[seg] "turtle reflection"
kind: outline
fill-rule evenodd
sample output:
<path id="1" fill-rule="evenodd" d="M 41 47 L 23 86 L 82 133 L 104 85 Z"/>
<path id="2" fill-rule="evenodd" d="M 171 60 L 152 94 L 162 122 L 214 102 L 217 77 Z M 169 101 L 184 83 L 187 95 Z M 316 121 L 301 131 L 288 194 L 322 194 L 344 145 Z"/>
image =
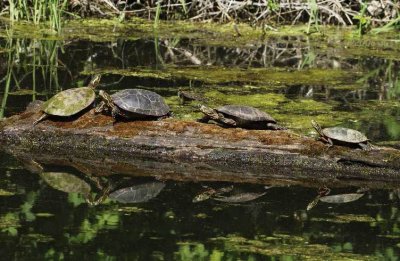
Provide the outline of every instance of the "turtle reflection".
<path id="1" fill-rule="evenodd" d="M 197 203 L 208 199 L 212 199 L 217 201 L 229 203 L 242 203 L 252 201 L 257 199 L 265 195 L 266 193 L 265 191 L 259 192 L 249 192 L 237 191 L 231 192 L 234 190 L 234 186 L 232 185 L 215 189 L 210 187 L 205 187 L 206 189 L 197 195 L 193 198 L 192 202 Z M 270 187 L 264 187 L 264 189 L 268 189 Z"/>
<path id="2" fill-rule="evenodd" d="M 139 203 L 146 202 L 155 197 L 162 191 L 165 186 L 165 183 L 159 182 L 149 182 L 141 184 L 123 188 L 116 190 L 109 194 L 109 198 L 110 198 L 121 203 Z"/>
<path id="3" fill-rule="evenodd" d="M 364 194 L 365 189 L 359 190 L 355 193 L 346 193 L 342 194 L 328 195 L 330 193 L 330 189 L 326 187 L 323 187 L 319 189 L 318 194 L 307 206 L 307 211 L 308 211 L 315 207 L 320 201 L 326 203 L 334 204 L 338 204 L 349 203 L 357 200 L 364 196 L 365 192 Z"/>
<path id="4" fill-rule="evenodd" d="M 98 193 L 96 197 L 93 197 L 93 193 L 92 188 L 89 183 L 88 183 L 83 179 L 73 174 L 64 172 L 43 172 L 39 174 L 46 183 L 51 187 L 57 190 L 67 193 L 76 193 L 82 195 L 85 199 L 88 204 L 94 206 L 99 204 L 103 202 L 109 192 L 110 186 L 105 186 L 100 189 L 100 193 Z"/>
<path id="5" fill-rule="evenodd" d="M 87 182 L 80 178 L 74 175 L 69 173 L 59 172 L 42 172 L 40 175 L 45 182 L 50 186 L 55 189 L 67 193 L 77 193 L 81 194 L 85 196 L 89 195 L 91 191 L 91 187 Z"/>

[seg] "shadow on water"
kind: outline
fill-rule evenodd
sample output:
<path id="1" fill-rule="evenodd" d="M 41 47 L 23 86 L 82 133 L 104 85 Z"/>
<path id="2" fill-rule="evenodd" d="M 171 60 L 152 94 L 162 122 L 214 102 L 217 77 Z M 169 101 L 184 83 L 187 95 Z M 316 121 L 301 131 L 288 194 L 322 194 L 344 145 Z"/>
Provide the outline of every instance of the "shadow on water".
<path id="1" fill-rule="evenodd" d="M 95 174 L 83 165 L 61 165 L 57 162 L 35 163 L 18 160 L 8 154 L 0 154 L 0 240 L 2 244 L 1 255 L 8 258 L 43 258 L 54 259 L 83 257 L 170 260 L 226 260 L 276 258 L 292 260 L 311 258 L 343 260 L 347 258 L 369 260 L 397 258 L 399 254 L 399 190 L 397 184 L 362 184 L 355 181 L 340 185 L 330 181 L 315 183 L 293 183 L 276 180 L 268 184 L 242 184 L 228 181 L 161 179 L 166 173 L 141 173 L 137 171 L 127 175 L 120 169 L 107 172 L 107 161 L 98 166 Z M 372 49 L 369 54 L 348 50 L 338 42 L 323 42 L 303 36 L 272 37 L 257 44 L 238 47 L 222 44 L 207 45 L 194 38 L 151 38 L 94 42 L 83 40 L 44 40 L 8 38 L 1 39 L 0 70 L 2 104 L 0 117 L 12 115 L 23 110 L 30 101 L 37 99 L 45 100 L 61 90 L 85 85 L 92 73 L 104 73 L 100 88 L 113 92 L 123 89 L 138 87 L 155 91 L 164 96 L 177 118 L 195 119 L 201 115 L 193 110 L 197 101 L 182 106 L 177 95 L 178 88 L 190 90 L 207 98 L 211 106 L 233 103 L 248 104 L 269 112 L 280 122 L 299 133 L 313 134 L 309 120 L 314 119 L 326 126 L 340 125 L 362 130 L 371 140 L 397 144 L 400 137 L 400 109 L 398 101 L 400 90 L 398 57 L 384 54 Z M 210 193 L 209 199 L 196 203 L 191 202 L 198 193 Z M 319 195 L 318 188 L 325 185 L 331 188 L 330 195 Z M 251 193 L 260 193 L 254 200 L 244 201 Z M 232 191 L 220 194 L 221 189 L 234 185 Z M 325 198 L 333 195 L 340 195 L 335 198 Z M 369 190 L 359 188 L 369 185 Z M 313 200 L 313 207 L 307 210 Z"/>

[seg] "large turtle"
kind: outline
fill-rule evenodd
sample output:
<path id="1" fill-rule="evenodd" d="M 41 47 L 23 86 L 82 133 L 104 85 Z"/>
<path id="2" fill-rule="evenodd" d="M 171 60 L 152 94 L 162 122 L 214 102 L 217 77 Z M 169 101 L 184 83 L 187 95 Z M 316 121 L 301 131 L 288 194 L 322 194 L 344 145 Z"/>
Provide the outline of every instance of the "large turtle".
<path id="1" fill-rule="evenodd" d="M 365 150 L 368 150 L 372 148 L 371 144 L 369 144 L 369 140 L 365 135 L 358 131 L 352 129 L 341 127 L 334 127 L 326 128 L 322 129 L 320 125 L 316 121 L 312 120 L 311 122 L 313 126 L 320 136 L 320 140 L 321 140 L 329 144 L 329 146 L 337 145 L 356 146 L 360 147 Z"/>
<path id="2" fill-rule="evenodd" d="M 94 90 L 97 86 L 100 81 L 101 75 L 95 75 L 87 87 L 74 88 L 65 90 L 58 93 L 48 100 L 42 105 L 42 109 L 43 113 L 41 117 L 34 122 L 33 125 L 37 124 L 51 115 L 56 116 L 67 117 L 72 116 L 80 112 L 90 106 L 94 101 L 96 96 Z"/>
<path id="3" fill-rule="evenodd" d="M 203 118 L 198 121 L 203 122 L 208 122 L 209 120 L 213 120 L 224 125 L 232 127 L 238 127 L 250 129 L 265 129 L 280 130 L 284 130 L 287 128 L 277 125 L 275 119 L 268 114 L 253 107 L 241 105 L 227 105 L 213 109 L 203 105 L 200 105 L 199 110 L 205 114 Z"/>
<path id="4" fill-rule="evenodd" d="M 95 111 L 97 113 L 107 110 L 111 110 L 111 114 L 114 119 L 119 115 L 129 119 L 157 119 L 169 116 L 170 114 L 170 109 L 161 96 L 154 92 L 142 89 L 125 89 L 110 96 L 109 94 L 102 90 L 98 94 L 103 100 L 98 106 Z"/>

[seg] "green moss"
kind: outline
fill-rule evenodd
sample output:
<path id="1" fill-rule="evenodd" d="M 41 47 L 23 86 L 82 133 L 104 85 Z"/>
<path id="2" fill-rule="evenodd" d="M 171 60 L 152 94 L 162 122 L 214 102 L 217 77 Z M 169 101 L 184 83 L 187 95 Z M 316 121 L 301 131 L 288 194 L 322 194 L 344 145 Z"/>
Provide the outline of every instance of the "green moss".
<path id="1" fill-rule="evenodd" d="M 357 222 L 368 223 L 372 223 L 377 221 L 375 218 L 365 215 L 343 214 L 345 215 L 337 215 L 325 218 L 312 218 L 311 220 L 315 222 L 320 222 L 339 223 L 346 223 Z"/>
<path id="2" fill-rule="evenodd" d="M 121 212 L 128 214 L 129 213 L 147 213 L 152 211 L 141 208 L 137 207 L 130 207 L 126 206 L 128 207 L 122 207 L 118 208 L 118 211 Z"/>

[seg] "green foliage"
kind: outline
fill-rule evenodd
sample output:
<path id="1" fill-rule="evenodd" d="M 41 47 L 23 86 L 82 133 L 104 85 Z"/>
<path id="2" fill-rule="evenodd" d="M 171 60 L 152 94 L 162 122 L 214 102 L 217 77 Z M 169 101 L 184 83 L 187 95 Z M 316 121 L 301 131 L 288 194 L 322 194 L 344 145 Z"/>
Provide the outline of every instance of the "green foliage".
<path id="1" fill-rule="evenodd" d="M 359 36 L 361 36 L 367 32 L 370 28 L 371 23 L 371 19 L 370 17 L 366 15 L 367 7 L 368 6 L 360 1 L 362 7 L 358 15 L 355 15 L 353 19 L 358 20 L 358 29 L 357 31 Z"/>
<path id="2" fill-rule="evenodd" d="M 278 2 L 275 0 L 268 0 L 268 7 L 273 11 L 278 11 L 280 7 L 279 6 L 279 0 Z"/>
<path id="3" fill-rule="evenodd" d="M 180 243 L 179 249 L 177 253 L 175 254 L 176 258 L 176 260 L 183 260 L 181 261 L 190 260 L 209 260 L 208 255 L 209 257 L 209 252 L 205 249 L 204 245 L 200 243 Z"/>
<path id="4" fill-rule="evenodd" d="M 9 17 L 12 22 L 23 21 L 27 21 L 31 22 L 36 25 L 42 24 L 43 22 L 47 22 L 49 28 L 58 32 L 61 30 L 62 24 L 62 16 L 67 7 L 68 1 L 66 0 L 29 0 L 31 1 L 23 0 L 9 0 Z"/>

